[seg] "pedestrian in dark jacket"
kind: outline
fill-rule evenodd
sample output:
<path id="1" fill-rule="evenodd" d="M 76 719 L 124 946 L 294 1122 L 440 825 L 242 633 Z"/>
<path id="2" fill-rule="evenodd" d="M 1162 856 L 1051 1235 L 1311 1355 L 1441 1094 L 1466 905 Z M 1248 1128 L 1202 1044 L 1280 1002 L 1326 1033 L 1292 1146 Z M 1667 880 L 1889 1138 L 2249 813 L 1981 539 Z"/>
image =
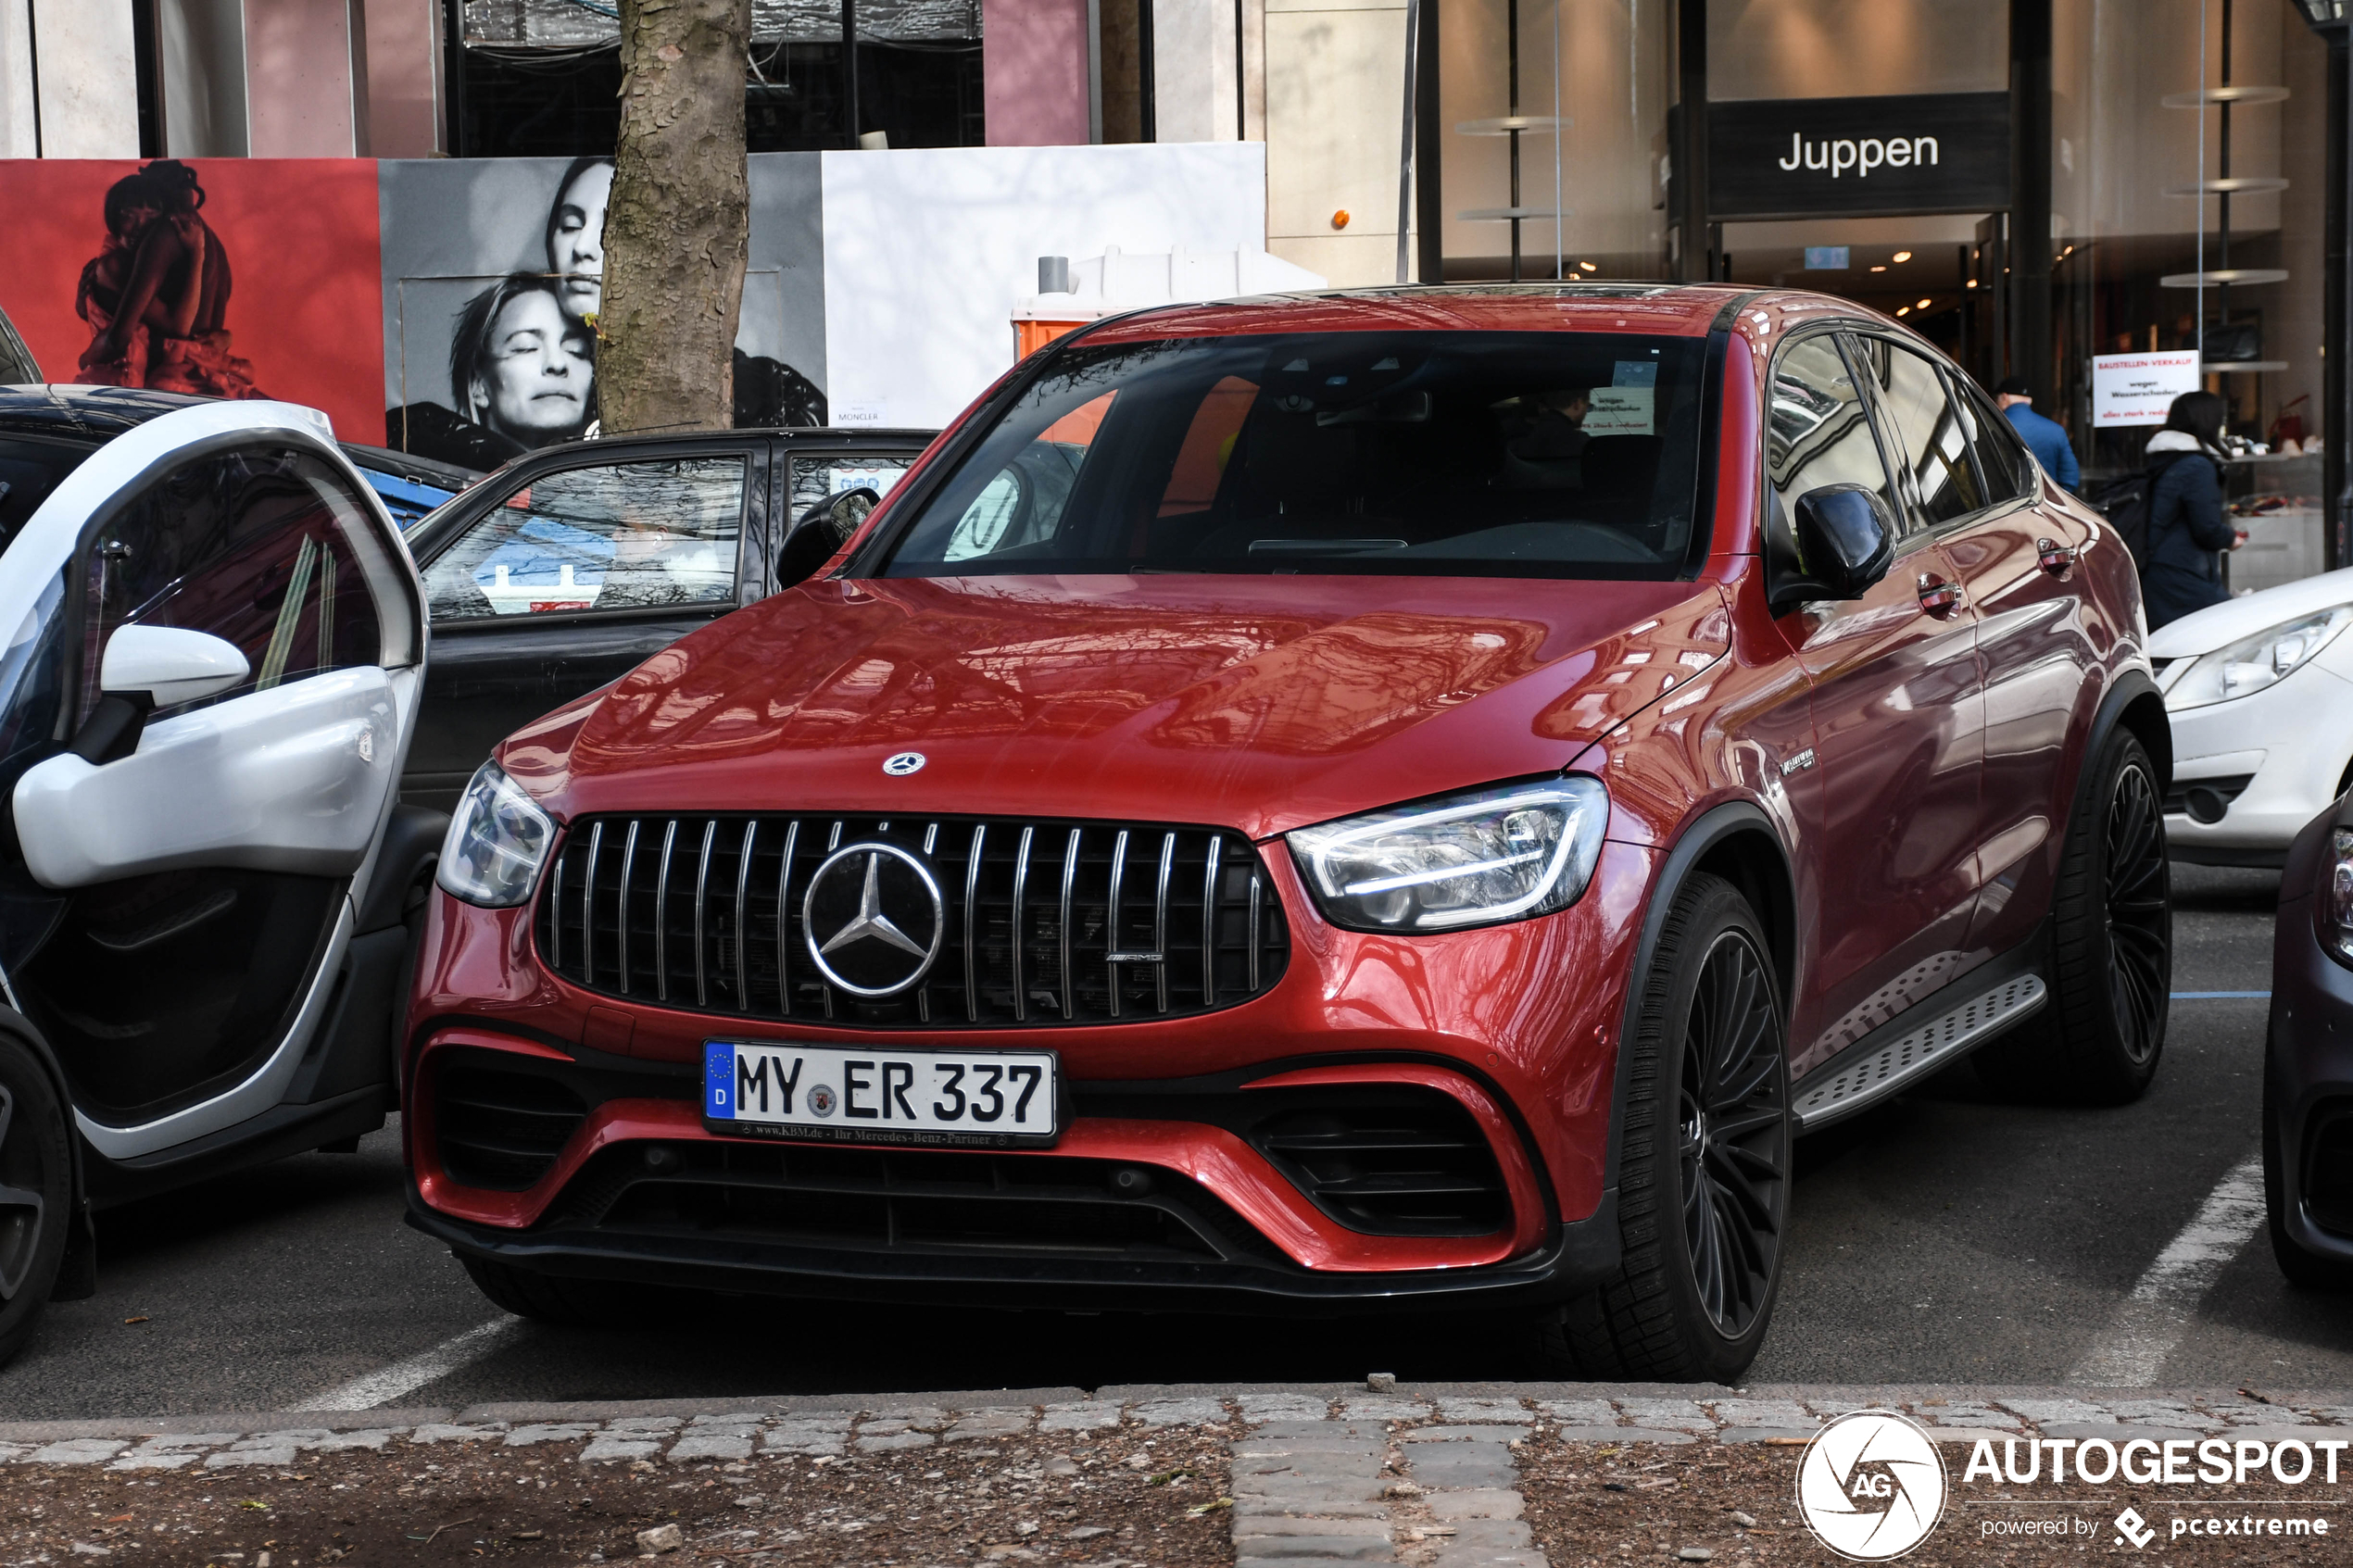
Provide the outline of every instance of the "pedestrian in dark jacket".
<path id="1" fill-rule="evenodd" d="M 2024 440 L 2040 464 L 2064 488 L 2073 493 L 2081 488 L 2080 467 L 2065 427 L 2033 410 L 2032 386 L 2023 377 L 2005 378 L 1994 390 L 1998 408 Z"/>
<path id="2" fill-rule="evenodd" d="M 2239 537 L 2225 512 L 2221 484 L 2220 439 L 2226 408 L 2221 396 L 2196 390 L 2178 396 L 2171 406 L 2166 424 L 2149 442 L 2146 454 L 2153 475 L 2147 529 L 2148 558 L 2141 575 L 2148 621 L 2151 630 L 2229 597 L 2221 581 L 2218 551 L 2236 547 Z"/>

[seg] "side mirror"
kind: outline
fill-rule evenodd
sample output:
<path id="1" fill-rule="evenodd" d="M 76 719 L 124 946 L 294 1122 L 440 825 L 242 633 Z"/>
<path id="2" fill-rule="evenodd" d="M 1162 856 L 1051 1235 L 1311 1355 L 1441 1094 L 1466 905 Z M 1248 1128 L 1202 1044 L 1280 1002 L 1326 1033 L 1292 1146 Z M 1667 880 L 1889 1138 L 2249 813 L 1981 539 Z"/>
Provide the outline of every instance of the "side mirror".
<path id="1" fill-rule="evenodd" d="M 814 505 L 802 514 L 777 558 L 776 577 L 779 591 L 803 581 L 828 560 L 858 530 L 882 497 L 875 489 L 862 485 Z"/>
<path id="2" fill-rule="evenodd" d="M 220 637 L 187 629 L 136 624 L 120 627 L 109 637 L 100 662 L 101 700 L 69 747 L 96 766 L 133 754 L 147 715 L 157 708 L 200 700 L 233 689 L 249 678 L 250 667 L 239 648 Z"/>
<path id="3" fill-rule="evenodd" d="M 1896 531 L 1894 518 L 1883 498 L 1866 484 L 1841 482 L 1806 492 L 1796 503 L 1793 543 L 1797 558 L 1793 571 L 1775 584 L 1771 607 L 1777 615 L 1808 599 L 1849 600 L 1860 597 L 1883 578 L 1893 561 Z"/>

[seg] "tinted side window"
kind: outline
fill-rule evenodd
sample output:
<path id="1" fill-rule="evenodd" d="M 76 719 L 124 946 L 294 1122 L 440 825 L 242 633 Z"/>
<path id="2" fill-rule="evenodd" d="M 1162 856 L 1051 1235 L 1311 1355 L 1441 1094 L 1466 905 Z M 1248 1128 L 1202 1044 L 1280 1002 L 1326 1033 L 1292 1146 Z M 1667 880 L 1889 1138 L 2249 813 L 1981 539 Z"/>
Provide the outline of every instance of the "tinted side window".
<path id="1" fill-rule="evenodd" d="M 377 546 L 371 518 L 333 469 L 309 454 L 288 448 L 244 447 L 203 457 L 162 475 L 98 528 L 82 558 L 83 633 L 80 712 L 85 716 L 97 698 L 102 650 L 115 628 L 132 623 L 185 628 L 218 635 L 240 647 L 252 672 L 247 683 L 217 701 L 330 670 L 376 665 L 384 661 L 382 613 L 368 580 Z"/>
<path id="2" fill-rule="evenodd" d="M 1894 495 L 1867 415 L 1863 395 L 1840 352 L 1836 336 L 1825 333 L 1803 339 L 1781 353 L 1774 364 L 1767 439 L 1768 473 L 1782 526 L 1786 527 L 1799 498 L 1811 490 L 1835 483 L 1858 483 L 1880 494 L 1889 504 L 1891 516 L 1903 517 L 1906 510 Z"/>
<path id="3" fill-rule="evenodd" d="M 1956 383 L 1956 400 L 1985 484 L 1989 504 L 1996 504 L 2034 493 L 2039 487 L 2039 469 L 2032 456 L 2007 417 L 1993 408 L 1974 388 Z"/>
<path id="4" fill-rule="evenodd" d="M 733 605 L 746 487 L 746 459 L 736 455 L 587 466 L 538 475 L 510 493 L 450 546 L 424 573 L 431 618 L 435 624 L 568 611 Z"/>
<path id="5" fill-rule="evenodd" d="M 790 464 L 790 518 L 795 523 L 813 508 L 826 504 L 836 496 L 859 488 L 868 488 L 886 497 L 912 463 L 912 455 L 872 452 L 833 452 L 793 456 Z"/>
<path id="6" fill-rule="evenodd" d="M 1919 515 L 1924 526 L 1935 527 L 1981 509 L 1987 504 L 1971 462 L 1961 417 L 1946 391 L 1944 378 L 1934 362 L 1889 340 L 1867 336 L 1859 340 L 1862 359 L 1875 383 L 1887 427 L 1888 441 L 1906 476 Z"/>
<path id="7" fill-rule="evenodd" d="M 43 381 L 43 375 L 30 351 L 5 315 L 0 313 L 0 384 L 37 384 Z"/>

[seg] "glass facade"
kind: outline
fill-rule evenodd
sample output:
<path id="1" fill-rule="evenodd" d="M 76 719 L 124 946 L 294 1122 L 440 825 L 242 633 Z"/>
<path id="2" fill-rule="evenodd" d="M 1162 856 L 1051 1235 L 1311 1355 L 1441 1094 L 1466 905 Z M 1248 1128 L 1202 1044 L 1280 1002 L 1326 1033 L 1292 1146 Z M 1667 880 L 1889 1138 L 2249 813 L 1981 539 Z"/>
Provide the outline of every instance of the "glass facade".
<path id="1" fill-rule="evenodd" d="M 2171 356 L 2170 374 L 2224 395 L 2246 460 L 2232 465 L 2231 493 L 2252 538 L 2232 559 L 2235 587 L 2259 586 L 2320 571 L 2328 49 L 2290 0 L 2051 0 L 2047 106 L 2050 259 L 2046 286 L 2018 253 L 2010 151 L 2039 133 L 2011 99 L 2013 50 L 2007 6 L 1982 0 L 1684 0 L 1705 5 L 1710 159 L 1708 270 L 1735 283 L 1822 289 L 1905 319 L 1988 384 L 2015 374 L 2032 383 L 2036 408 L 2067 427 L 2090 486 L 2138 468 L 2151 426 L 2095 407 L 2110 356 Z M 1439 31 L 1441 124 L 1436 137 L 1443 276 L 1457 280 L 1512 277 L 1515 225 L 1523 278 L 1680 276 L 1674 152 L 1678 123 L 1677 0 L 1444 0 Z M 1761 194 L 1748 169 L 1790 169 L 1788 195 Z M 2029 345 L 2018 315 L 2048 310 L 2048 337 Z"/>

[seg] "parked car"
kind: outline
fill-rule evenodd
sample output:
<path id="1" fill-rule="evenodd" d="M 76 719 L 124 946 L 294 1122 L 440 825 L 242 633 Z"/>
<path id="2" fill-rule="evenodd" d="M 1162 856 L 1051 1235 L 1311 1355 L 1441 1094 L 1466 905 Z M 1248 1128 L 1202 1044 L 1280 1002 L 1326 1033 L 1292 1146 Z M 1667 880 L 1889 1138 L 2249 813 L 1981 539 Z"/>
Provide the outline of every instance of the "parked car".
<path id="1" fill-rule="evenodd" d="M 427 636 L 419 583 L 392 521 L 316 411 L 282 403 L 199 401 L 122 388 L 14 386 L 0 390 L 0 626 L 11 627 L 0 662 L 0 1360 L 20 1347 L 44 1300 L 93 1289 L 92 1210 L 296 1151 L 352 1147 L 396 1105 L 396 1045 L 422 892 L 447 819 L 394 803 L 418 707 Z"/>
<path id="2" fill-rule="evenodd" d="M 2277 1264 L 2293 1284 L 2310 1287 L 2353 1289 L 2353 795 L 2322 810 L 2296 836 L 2284 859 L 2263 1076 L 2263 1153 L 2270 1240 Z"/>
<path id="3" fill-rule="evenodd" d="M 481 472 L 386 448 L 345 441 L 343 450 L 367 479 L 404 533 L 412 531 L 429 514 L 483 478 Z"/>
<path id="4" fill-rule="evenodd" d="M 928 432 L 789 429 L 612 438 L 552 446 L 504 467 L 413 532 L 410 542 L 425 578 L 436 645 L 420 731 L 402 784 L 405 801 L 447 809 L 498 740 L 553 708 L 613 681 L 689 632 L 793 583 L 834 554 L 841 539 L 824 535 L 843 496 L 869 500 L 892 486 L 933 437 Z"/>
<path id="5" fill-rule="evenodd" d="M 2166 801 L 2166 831 L 2171 857 L 2193 863 L 2278 867 L 2301 829 L 2353 784 L 2353 639 L 2340 635 L 2353 621 L 2353 568 L 2290 583 L 2202 609 L 2160 628 L 2149 639 L 2152 660 L 2171 717 L 2177 750 L 2175 775 Z"/>
<path id="6" fill-rule="evenodd" d="M 1588 1376 L 1736 1381 L 1765 1336 L 1782 1262 L 1793 1136 L 1881 1102 L 1973 1050 L 1987 1079 L 2018 1096 L 2123 1102 L 2149 1084 L 2163 1047 L 2171 945 L 2159 809 L 2171 753 L 2127 550 L 2093 512 L 2045 482 L 2006 420 L 1923 340 L 1848 303 L 1793 292 L 1616 286 L 1388 290 L 1143 310 L 1067 336 L 1010 374 L 908 475 L 830 569 L 698 633 L 509 738 L 467 785 L 438 873 L 409 1029 L 410 1223 L 448 1244 L 494 1302 L 554 1321 L 626 1314 L 637 1286 L 1057 1308 L 1478 1309 L 1507 1314 L 1537 1362 Z"/>

